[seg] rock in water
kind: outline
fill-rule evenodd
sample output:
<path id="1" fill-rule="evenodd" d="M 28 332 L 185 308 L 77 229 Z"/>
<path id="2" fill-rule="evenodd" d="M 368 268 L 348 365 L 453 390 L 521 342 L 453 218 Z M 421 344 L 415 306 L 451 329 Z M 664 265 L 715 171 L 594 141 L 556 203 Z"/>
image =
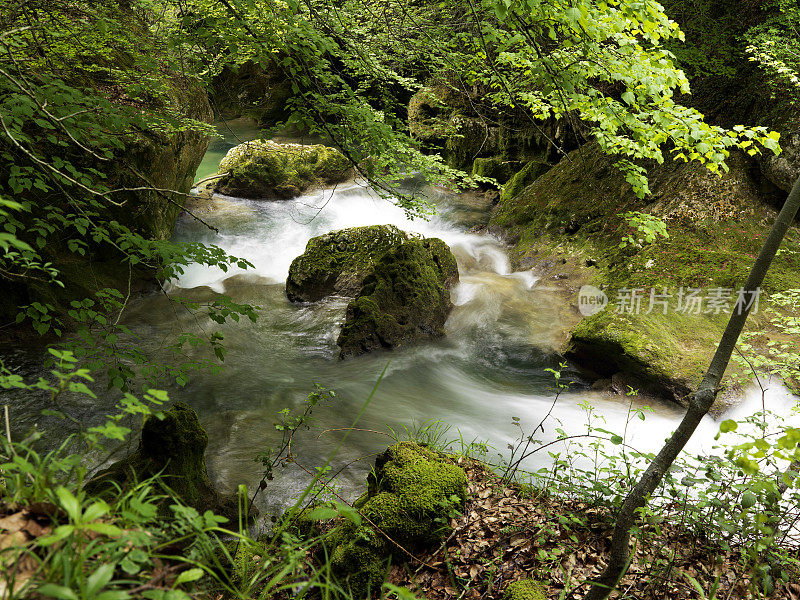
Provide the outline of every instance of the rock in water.
<path id="1" fill-rule="evenodd" d="M 359 355 L 380 348 L 393 348 L 423 337 L 439 337 L 444 335 L 444 325 L 452 306 L 448 289 L 459 280 L 456 261 L 448 246 L 438 238 L 425 239 L 411 239 L 385 254 L 376 264 L 372 273 L 364 279 L 362 290 L 347 307 L 346 319 L 337 342 L 341 349 L 340 358 Z"/>
<path id="2" fill-rule="evenodd" d="M 215 191 L 222 194 L 246 198 L 289 199 L 300 195 L 311 187 L 328 186 L 345 181 L 353 175 L 353 167 L 349 160 L 336 149 L 320 145 L 281 144 L 268 140 L 254 140 L 239 145 L 231 149 L 220 162 L 219 173 L 228 173 L 216 182 Z"/>
<path id="3" fill-rule="evenodd" d="M 114 483 L 124 488 L 160 473 L 163 481 L 181 501 L 201 512 L 208 510 L 227 517 L 235 522 L 238 516 L 238 509 L 236 495 L 223 496 L 217 491 L 209 479 L 204 459 L 208 438 L 207 434 L 200 424 L 195 411 L 189 405 L 177 401 L 164 415 L 161 420 L 154 416 L 147 417 L 143 425 L 139 446 L 134 453 L 103 470 L 87 483 L 86 488 L 90 494 L 100 494 L 113 490 Z"/>
<path id="4" fill-rule="evenodd" d="M 443 326 L 452 307 L 448 291 L 459 279 L 456 260 L 449 248 L 442 240 L 409 235 L 392 225 L 349 228 L 329 233 L 310 240 L 304 253 L 292 262 L 286 286 L 287 297 L 292 301 L 313 302 L 330 295 L 351 296 L 355 298 L 348 304 L 346 320 L 337 342 L 341 349 L 340 357 L 356 356 L 378 348 L 392 348 L 422 337 L 438 337 L 444 334 Z"/>
<path id="5" fill-rule="evenodd" d="M 309 241 L 303 254 L 294 259 L 291 265 L 286 285 L 286 292 L 289 299 L 295 302 L 314 302 L 331 295 L 356 296 L 361 289 L 365 277 L 373 272 L 376 263 L 389 251 L 398 247 L 408 239 L 408 234 L 391 225 L 379 225 L 344 229 L 313 238 Z"/>

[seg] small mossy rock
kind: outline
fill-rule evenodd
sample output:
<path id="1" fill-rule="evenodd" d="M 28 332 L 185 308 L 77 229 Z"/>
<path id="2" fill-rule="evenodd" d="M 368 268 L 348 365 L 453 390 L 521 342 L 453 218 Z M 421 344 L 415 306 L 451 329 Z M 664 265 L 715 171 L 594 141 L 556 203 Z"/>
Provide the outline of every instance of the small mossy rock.
<path id="1" fill-rule="evenodd" d="M 550 169 L 551 165 L 545 162 L 533 161 L 529 162 L 510 178 L 503 187 L 500 198 L 501 202 L 509 200 L 523 191 L 523 189 L 532 183 L 539 177 L 545 173 Z"/>
<path id="2" fill-rule="evenodd" d="M 477 158 L 473 161 L 472 176 L 492 178 L 500 184 L 507 182 L 511 177 L 516 169 L 514 167 L 519 168 L 519 163 L 512 161 L 506 161 L 499 157 L 489 157 L 485 158 Z"/>
<path id="3" fill-rule="evenodd" d="M 452 306 L 448 288 L 459 280 L 456 261 L 446 244 L 436 238 L 408 240 L 382 257 L 371 274 L 365 278 L 359 295 L 348 304 L 344 326 L 337 341 L 341 358 L 360 355 L 381 348 L 390 349 L 423 338 L 436 338 L 444 335 L 444 325 Z"/>
<path id="4" fill-rule="evenodd" d="M 208 475 L 204 457 L 208 441 L 207 434 L 200 424 L 195 411 L 189 405 L 177 401 L 170 409 L 164 412 L 162 420 L 152 415 L 145 420 L 138 448 L 133 454 L 115 463 L 99 473 L 85 485 L 89 494 L 101 494 L 115 491 L 114 483 L 124 488 L 160 473 L 163 480 L 181 501 L 201 512 L 209 510 L 235 521 L 239 517 L 236 494 L 227 496 L 221 495 L 212 484 Z M 256 514 L 255 508 L 251 508 L 251 517 Z"/>
<path id="5" fill-rule="evenodd" d="M 214 191 L 227 195 L 249 198 L 290 199 L 313 187 L 331 185 L 345 181 L 353 175 L 353 168 L 349 160 L 336 149 L 321 145 L 282 144 L 269 140 L 253 140 L 232 148 L 220 162 L 219 173 L 228 173 L 217 181 Z"/>
<path id="6" fill-rule="evenodd" d="M 432 450 L 411 442 L 403 442 L 390 447 L 377 458 L 374 471 L 368 478 L 368 492 L 358 500 L 360 514 L 365 518 L 359 526 L 347 520 L 330 532 L 325 543 L 331 554 L 331 568 L 336 578 L 358 598 L 367 598 L 370 592 L 379 589 L 386 575 L 386 561 L 394 553 L 398 559 L 404 559 L 403 553 L 373 527 L 376 527 L 406 549 L 416 549 L 440 540 L 446 532 L 449 510 L 454 506 L 463 506 L 466 496 L 466 476 L 463 470 Z"/>
<path id="7" fill-rule="evenodd" d="M 411 546 L 425 545 L 439 540 L 446 529 L 447 515 L 451 507 L 463 505 L 466 498 L 466 476 L 463 469 L 445 459 L 435 451 L 411 442 L 403 442 L 390 447 L 376 459 L 375 469 L 368 478 L 368 494 L 370 498 L 363 506 L 362 512 L 387 532 L 394 531 L 393 538 L 402 540 Z"/>
<path id="8" fill-rule="evenodd" d="M 308 243 L 303 254 L 294 259 L 290 267 L 286 285 L 287 298 L 295 302 L 314 302 L 331 295 L 356 296 L 361 289 L 364 278 L 374 270 L 376 262 L 389 251 L 397 247 L 408 239 L 408 235 L 392 225 L 382 225 L 350 228 L 332 232 L 312 238 Z"/>
<path id="9" fill-rule="evenodd" d="M 532 579 L 525 579 L 513 583 L 507 586 L 503 596 L 503 600 L 546 600 L 544 589 L 540 583 Z"/>

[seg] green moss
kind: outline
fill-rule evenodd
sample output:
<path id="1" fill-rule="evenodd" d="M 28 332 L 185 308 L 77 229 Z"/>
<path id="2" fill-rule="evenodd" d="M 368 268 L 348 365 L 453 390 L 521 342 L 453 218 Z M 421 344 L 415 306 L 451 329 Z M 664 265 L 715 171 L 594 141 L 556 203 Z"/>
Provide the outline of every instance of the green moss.
<path id="1" fill-rule="evenodd" d="M 265 545 L 244 535 L 234 546 L 236 552 L 234 558 L 232 578 L 234 583 L 245 584 L 251 580 L 260 570 L 259 562 L 264 557 L 267 550 Z"/>
<path id="2" fill-rule="evenodd" d="M 341 349 L 340 357 L 354 356 L 380 348 L 393 348 L 423 337 L 439 337 L 444 335 L 444 324 L 452 307 L 448 287 L 459 279 L 455 260 L 443 241 L 431 239 L 411 239 L 387 253 L 376 264 L 374 271 L 364 279 L 360 294 L 348 305 L 345 323 L 337 341 Z"/>
<path id="3" fill-rule="evenodd" d="M 215 188 L 217 192 L 228 195 L 252 198 L 286 199 L 298 196 L 309 188 L 320 185 L 330 185 L 347 180 L 353 173 L 352 163 L 337 150 L 321 145 L 279 144 L 270 140 L 254 140 L 232 148 L 220 163 L 219 172 L 228 174 L 217 181 Z"/>
<path id="4" fill-rule="evenodd" d="M 364 278 L 373 271 L 376 263 L 390 250 L 398 246 L 408 239 L 408 235 L 392 225 L 348 228 L 312 238 L 308 243 L 304 252 L 292 262 L 286 284 L 287 297 L 292 301 L 313 302 L 330 295 L 354 296 L 360 291 Z"/>
<path id="5" fill-rule="evenodd" d="M 507 201 L 521 193 L 523 189 L 532 183 L 539 177 L 549 170 L 551 165 L 544 162 L 534 161 L 530 161 L 521 169 L 508 179 L 503 188 L 501 194 L 501 201 Z"/>
<path id="6" fill-rule="evenodd" d="M 663 314 L 659 313 L 618 315 L 611 309 L 582 320 L 573 331 L 566 355 L 580 364 L 588 365 L 600 375 L 608 377 L 619 371 L 631 375 L 642 384 L 641 392 L 663 393 L 666 389 L 677 400 L 683 403 L 699 383 L 710 362 L 727 320 L 727 314 L 709 315 Z"/>
<path id="7" fill-rule="evenodd" d="M 367 599 L 374 593 L 381 589 L 386 573 L 387 555 L 382 547 L 378 549 L 358 536 L 336 546 L 330 558 L 330 564 L 333 575 L 343 587 L 351 592 L 353 598 Z"/>
<path id="8" fill-rule="evenodd" d="M 160 419 L 156 416 L 148 417 L 143 424 L 141 437 L 137 451 L 102 471 L 86 484 L 87 491 L 93 494 L 114 493 L 114 483 L 124 488 L 160 473 L 163 481 L 182 502 L 201 511 L 210 510 L 234 520 L 238 517 L 237 495 L 221 496 L 209 479 L 204 458 L 208 437 L 201 425 L 194 410 L 184 402 L 176 402 Z"/>
<path id="9" fill-rule="evenodd" d="M 532 579 L 525 579 L 513 583 L 507 586 L 503 596 L 503 600 L 546 600 L 545 590 L 540 583 Z"/>

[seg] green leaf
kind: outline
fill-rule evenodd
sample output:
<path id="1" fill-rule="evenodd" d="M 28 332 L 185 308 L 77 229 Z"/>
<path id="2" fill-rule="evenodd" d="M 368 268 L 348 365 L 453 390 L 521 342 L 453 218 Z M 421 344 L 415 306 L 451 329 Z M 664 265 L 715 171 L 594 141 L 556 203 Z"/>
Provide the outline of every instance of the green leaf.
<path id="1" fill-rule="evenodd" d="M 175 586 L 184 583 L 196 581 L 203 577 L 205 574 L 204 570 L 200 568 L 194 568 L 181 572 L 175 580 Z"/>
<path id="2" fill-rule="evenodd" d="M 90 598 L 97 596 L 101 589 L 107 585 L 111 581 L 116 567 L 116 563 L 103 563 L 92 573 L 89 576 L 86 581 L 85 595 Z"/>
<path id="3" fill-rule="evenodd" d="M 72 493 L 63 486 L 59 486 L 56 490 L 56 494 L 62 507 L 73 521 L 79 522 L 81 518 L 81 510 L 79 501 Z"/>
<path id="4" fill-rule="evenodd" d="M 729 419 L 724 421 L 720 424 L 720 433 L 726 433 L 736 431 L 738 427 L 738 423 L 733 420 Z"/>
<path id="5" fill-rule="evenodd" d="M 71 589 L 67 587 L 49 583 L 39 587 L 37 590 L 39 594 L 49 597 L 57 598 L 61 600 L 79 600 L 77 594 Z"/>
<path id="6" fill-rule="evenodd" d="M 307 518 L 312 521 L 325 520 L 331 519 L 340 516 L 338 510 L 328 507 L 317 507 L 308 513 Z"/>

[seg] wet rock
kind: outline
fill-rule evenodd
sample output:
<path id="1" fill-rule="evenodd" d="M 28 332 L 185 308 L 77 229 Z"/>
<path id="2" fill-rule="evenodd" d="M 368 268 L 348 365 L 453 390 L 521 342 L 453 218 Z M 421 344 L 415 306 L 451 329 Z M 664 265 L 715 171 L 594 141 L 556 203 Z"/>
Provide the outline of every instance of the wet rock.
<path id="1" fill-rule="evenodd" d="M 408 239 L 408 234 L 391 225 L 348 228 L 313 238 L 309 241 L 303 254 L 294 259 L 290 267 L 286 288 L 288 298 L 294 302 L 314 302 L 331 295 L 348 296 L 356 296 L 361 289 L 364 278 L 373 271 L 377 262 L 389 251 L 396 248 Z"/>
<path id="2" fill-rule="evenodd" d="M 215 191 L 222 194 L 247 198 L 288 199 L 298 196 L 310 188 L 333 185 L 348 180 L 353 174 L 353 167 L 349 160 L 336 149 L 320 145 L 282 144 L 269 140 L 253 140 L 232 148 L 220 162 L 219 173 L 228 173 L 216 181 Z"/>
<path id="3" fill-rule="evenodd" d="M 151 415 L 145 420 L 138 448 L 134 453 L 100 472 L 86 484 L 86 490 L 91 494 L 115 493 L 116 485 L 124 489 L 160 473 L 163 481 L 183 503 L 202 512 L 209 510 L 235 521 L 238 517 L 237 495 L 221 495 L 210 481 L 205 463 L 204 456 L 208 441 L 207 434 L 200 424 L 195 411 L 184 402 L 176 402 L 169 410 L 163 413 L 163 420 Z M 253 508 L 250 516 L 254 517 L 257 511 Z"/>
<path id="4" fill-rule="evenodd" d="M 381 348 L 391 349 L 421 338 L 433 338 L 444 336 L 444 324 L 452 307 L 449 290 L 459 279 L 456 261 L 448 246 L 437 238 L 408 240 L 382 257 L 371 274 L 365 278 L 360 293 L 347 307 L 346 320 L 337 342 L 342 358 L 359 355 Z"/>

